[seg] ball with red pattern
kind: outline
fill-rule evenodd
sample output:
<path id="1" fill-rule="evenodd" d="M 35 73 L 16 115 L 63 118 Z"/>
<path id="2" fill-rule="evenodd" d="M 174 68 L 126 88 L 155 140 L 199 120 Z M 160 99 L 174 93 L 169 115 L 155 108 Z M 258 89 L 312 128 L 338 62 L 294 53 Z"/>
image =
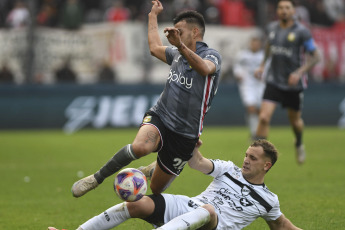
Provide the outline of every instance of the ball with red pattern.
<path id="1" fill-rule="evenodd" d="M 146 194 L 147 188 L 147 180 L 144 174 L 140 171 L 134 168 L 127 168 L 122 170 L 116 175 L 114 183 L 114 189 L 116 193 L 122 200 L 130 202 L 136 201 L 140 199 Z"/>

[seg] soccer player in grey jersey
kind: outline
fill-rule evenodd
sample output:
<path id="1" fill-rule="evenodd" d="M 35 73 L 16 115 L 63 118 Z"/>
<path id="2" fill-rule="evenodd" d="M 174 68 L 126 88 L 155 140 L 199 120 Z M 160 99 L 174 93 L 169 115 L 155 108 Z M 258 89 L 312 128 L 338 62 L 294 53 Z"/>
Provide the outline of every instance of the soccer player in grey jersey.
<path id="1" fill-rule="evenodd" d="M 191 230 L 195 229 L 212 230 L 236 230 L 243 229 L 259 217 L 263 218 L 267 223 L 270 229 L 275 230 L 300 230 L 281 212 L 279 201 L 277 195 L 271 192 L 264 183 L 264 179 L 266 174 L 276 162 L 278 157 L 278 153 L 274 145 L 266 140 L 257 140 L 249 146 L 244 155 L 244 160 L 241 168 L 237 167 L 232 161 L 213 160 L 203 157 L 199 150 L 202 141 L 199 141 L 194 150 L 193 156 L 188 163 L 191 167 L 214 178 L 208 187 L 201 194 L 194 197 L 190 197 L 182 195 L 162 194 L 145 196 L 137 202 L 126 202 L 115 205 L 108 209 L 104 212 L 90 219 L 80 226 L 77 230 L 105 230 L 113 228 L 119 225 L 130 218 L 140 218 L 159 227 L 158 229 L 165 230 Z M 57 230 L 55 227 L 51 227 L 47 230 Z"/>
<path id="2" fill-rule="evenodd" d="M 303 164 L 306 156 L 304 146 L 302 142 L 302 135 L 304 127 L 304 123 L 301 114 L 303 99 L 303 90 L 306 88 L 307 78 L 306 74 L 320 59 L 319 53 L 309 30 L 294 18 L 295 10 L 295 4 L 293 0 L 278 0 L 277 13 L 279 20 L 270 24 L 267 31 L 268 39 L 264 59 L 260 67 L 256 72 L 256 76 L 260 78 L 267 63 L 266 86 L 259 116 L 259 122 L 256 134 L 256 139 L 267 138 L 269 130 L 270 120 L 278 103 L 287 108 L 289 121 L 292 127 L 296 140 L 295 145 L 297 162 Z M 302 56 L 303 52 L 307 53 L 305 61 Z"/>
<path id="3" fill-rule="evenodd" d="M 78 181 L 72 186 L 72 195 L 78 198 L 98 186 L 103 180 L 116 172 L 134 160 L 154 152 L 158 152 L 157 166 L 152 177 L 150 186 L 153 193 L 158 194 L 164 191 L 180 172 L 191 157 L 194 148 L 202 131 L 204 118 L 216 93 L 220 74 L 221 58 L 217 51 L 208 47 L 203 41 L 205 30 L 205 24 L 203 16 L 195 11 L 188 11 L 180 13 L 174 20 L 174 27 L 168 27 L 164 29 L 165 36 L 173 47 L 164 46 L 159 35 L 157 17 L 164 10 L 160 1 L 154 0 L 151 11 L 148 16 L 148 41 L 151 54 L 160 60 L 170 65 L 170 69 L 165 87 L 156 105 L 151 108 L 145 115 L 140 128 L 133 142 L 123 147 L 96 173 Z"/>

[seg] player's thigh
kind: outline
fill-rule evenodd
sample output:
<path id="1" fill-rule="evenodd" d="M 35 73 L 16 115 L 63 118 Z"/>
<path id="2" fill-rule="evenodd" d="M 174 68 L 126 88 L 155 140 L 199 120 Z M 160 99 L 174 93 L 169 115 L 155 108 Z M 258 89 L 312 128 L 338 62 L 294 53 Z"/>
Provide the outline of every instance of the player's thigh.
<path id="1" fill-rule="evenodd" d="M 164 219 L 165 223 L 168 222 L 176 217 L 184 214 L 191 211 L 200 206 L 200 204 L 197 204 L 190 199 L 189 197 L 182 195 L 162 194 L 164 198 L 166 206 L 164 214 Z"/>
<path id="2" fill-rule="evenodd" d="M 153 193 L 155 194 L 159 194 L 165 191 L 173 181 L 176 177 L 176 175 L 166 173 L 166 172 L 162 170 L 159 164 L 157 163 L 151 179 L 150 187 Z"/>
<path id="3" fill-rule="evenodd" d="M 149 125 L 142 125 L 139 130 L 132 144 L 132 147 L 135 154 L 140 157 L 148 154 L 158 149 L 159 144 L 161 139 L 160 134 L 158 130 L 155 126 Z"/>
<path id="4" fill-rule="evenodd" d="M 277 104 L 276 102 L 268 100 L 263 100 L 261 105 L 260 114 L 260 119 L 270 120 L 276 108 Z"/>

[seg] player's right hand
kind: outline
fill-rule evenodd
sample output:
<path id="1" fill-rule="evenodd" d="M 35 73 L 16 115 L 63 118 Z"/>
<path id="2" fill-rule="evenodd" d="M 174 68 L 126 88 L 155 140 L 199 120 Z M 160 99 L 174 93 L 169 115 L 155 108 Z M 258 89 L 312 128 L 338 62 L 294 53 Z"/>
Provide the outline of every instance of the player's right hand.
<path id="1" fill-rule="evenodd" d="M 259 67 L 256 71 L 255 69 L 254 76 L 254 77 L 260 80 L 262 80 L 262 76 L 264 69 L 264 67 Z"/>
<path id="2" fill-rule="evenodd" d="M 161 13 L 163 11 L 163 7 L 162 3 L 158 0 L 154 0 L 153 2 L 152 0 L 153 7 L 152 5 L 151 13 L 153 13 L 157 15 Z"/>

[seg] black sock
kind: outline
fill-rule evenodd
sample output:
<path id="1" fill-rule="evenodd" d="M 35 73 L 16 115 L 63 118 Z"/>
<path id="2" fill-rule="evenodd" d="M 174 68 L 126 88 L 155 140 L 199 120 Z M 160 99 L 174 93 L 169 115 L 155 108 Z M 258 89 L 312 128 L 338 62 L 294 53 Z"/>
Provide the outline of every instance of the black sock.
<path id="1" fill-rule="evenodd" d="M 298 147 L 302 145 L 302 132 L 299 132 L 295 131 L 296 141 L 296 147 Z"/>
<path id="2" fill-rule="evenodd" d="M 117 152 L 99 171 L 94 174 L 94 175 L 96 179 L 99 184 L 103 182 L 105 178 L 106 178 L 112 175 L 118 171 L 122 168 L 130 163 L 138 157 L 133 153 L 132 149 L 132 145 L 129 144 L 124 147 Z"/>

